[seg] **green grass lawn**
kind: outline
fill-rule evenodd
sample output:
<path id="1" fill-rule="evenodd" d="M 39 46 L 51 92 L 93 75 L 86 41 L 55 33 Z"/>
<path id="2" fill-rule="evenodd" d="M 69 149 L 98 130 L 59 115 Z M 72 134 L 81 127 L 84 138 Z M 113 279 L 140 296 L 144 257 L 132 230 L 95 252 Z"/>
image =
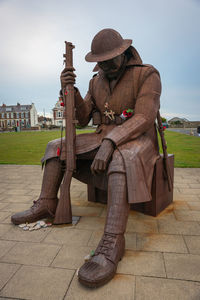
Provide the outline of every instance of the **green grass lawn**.
<path id="1" fill-rule="evenodd" d="M 44 153 L 47 144 L 50 140 L 55 139 L 60 137 L 60 131 L 41 131 L 39 132 L 22 132 L 0 133 L 0 164 L 24 164 L 28 165 L 35 164 L 40 164 L 40 160 Z M 196 167 L 200 168 L 200 138 L 194 136 L 190 136 L 174 132 L 166 131 L 165 136 L 167 141 L 168 149 L 168 153 L 175 153 L 175 167 Z M 89 130 L 77 130 L 77 134 L 89 132 Z"/>

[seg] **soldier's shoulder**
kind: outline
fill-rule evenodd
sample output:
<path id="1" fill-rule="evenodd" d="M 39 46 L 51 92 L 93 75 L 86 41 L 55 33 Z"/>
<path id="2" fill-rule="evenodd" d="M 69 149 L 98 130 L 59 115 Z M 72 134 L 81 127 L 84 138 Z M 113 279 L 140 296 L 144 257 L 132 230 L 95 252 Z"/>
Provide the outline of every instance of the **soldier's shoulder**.
<path id="1" fill-rule="evenodd" d="M 159 74 L 159 72 L 153 65 L 149 64 L 143 64 L 142 67 L 144 68 L 145 72 L 150 72 L 151 73 L 155 72 Z"/>
<path id="2" fill-rule="evenodd" d="M 153 74 L 157 74 L 158 76 L 159 77 L 160 77 L 160 73 L 159 72 L 153 65 L 149 64 L 141 64 L 139 69 L 138 72 L 140 79 L 141 81 L 143 77 L 143 79 L 145 79 L 151 75 Z"/>

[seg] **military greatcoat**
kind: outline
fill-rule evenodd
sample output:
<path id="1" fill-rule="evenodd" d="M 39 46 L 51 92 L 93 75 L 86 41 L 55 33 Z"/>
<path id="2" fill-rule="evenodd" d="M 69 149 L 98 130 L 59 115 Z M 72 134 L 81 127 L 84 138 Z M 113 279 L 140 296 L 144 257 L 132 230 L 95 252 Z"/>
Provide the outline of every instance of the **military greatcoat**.
<path id="1" fill-rule="evenodd" d="M 135 48 L 131 46 L 132 57 L 127 62 L 124 72 L 115 84 L 114 88 L 111 90 L 108 80 L 101 69 L 91 80 L 88 92 L 83 100 L 78 90 L 75 97 L 76 109 L 76 115 L 80 125 L 86 126 L 94 114 L 98 113 L 98 126 L 96 132 L 92 133 L 78 135 L 76 138 L 76 150 L 77 158 L 80 154 L 87 153 L 98 148 L 101 144 L 102 140 L 107 139 L 111 140 L 116 147 L 107 171 L 108 175 L 113 172 L 125 172 L 127 180 L 128 203 L 133 203 L 146 202 L 151 200 L 151 187 L 154 167 L 155 163 L 159 156 L 159 152 L 155 122 L 160 105 L 161 83 L 158 71 L 152 65 L 144 65 L 138 53 Z M 60 147 L 60 138 L 48 143 L 42 162 L 53 157 L 57 156 L 57 148 Z M 119 124 L 120 116 L 123 111 L 129 109 L 133 109 L 133 116 Z M 111 121 L 106 115 L 105 111 L 114 112 L 114 120 Z M 65 148 L 62 149 L 61 159 L 65 159 Z M 63 148 L 65 143 L 63 142 Z"/>

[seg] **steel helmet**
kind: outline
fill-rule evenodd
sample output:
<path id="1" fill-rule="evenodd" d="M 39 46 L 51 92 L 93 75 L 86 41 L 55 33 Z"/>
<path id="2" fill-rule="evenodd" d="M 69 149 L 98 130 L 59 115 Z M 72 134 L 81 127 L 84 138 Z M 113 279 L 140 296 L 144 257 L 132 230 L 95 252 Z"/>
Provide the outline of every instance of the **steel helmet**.
<path id="1" fill-rule="evenodd" d="M 104 29 L 102 30 L 96 34 L 92 41 L 91 48 L 91 52 L 90 52 L 85 56 L 85 60 L 89 62 L 100 62 L 108 60 L 113 58 L 123 53 L 132 44 L 132 40 L 128 39 L 123 39 L 121 35 L 116 31 L 112 29 Z"/>

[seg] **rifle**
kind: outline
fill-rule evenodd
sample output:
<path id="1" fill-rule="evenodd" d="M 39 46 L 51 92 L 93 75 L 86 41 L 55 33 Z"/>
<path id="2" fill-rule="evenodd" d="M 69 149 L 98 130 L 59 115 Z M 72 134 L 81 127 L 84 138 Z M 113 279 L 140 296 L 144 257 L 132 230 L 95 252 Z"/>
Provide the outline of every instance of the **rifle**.
<path id="1" fill-rule="evenodd" d="M 75 126 L 76 120 L 75 122 L 75 117 L 74 84 L 69 82 L 62 91 L 64 99 L 65 113 L 65 138 L 66 160 L 66 170 L 64 176 L 63 182 L 60 188 L 60 197 L 56 211 L 56 212 L 53 224 L 59 224 L 72 223 L 72 216 L 70 194 L 70 186 L 73 173 L 76 167 L 75 142 L 76 135 Z M 65 68 L 69 71 L 74 71 L 73 64 L 72 50 L 75 46 L 71 43 L 65 41 L 66 47 L 66 53 L 62 56 L 66 59 L 64 60 L 65 64 Z"/>
<path id="2" fill-rule="evenodd" d="M 170 192 L 173 188 L 173 182 L 172 177 L 170 171 L 169 163 L 168 159 L 167 148 L 166 142 L 164 137 L 162 121 L 161 118 L 160 113 L 158 110 L 157 116 L 158 126 L 158 130 L 160 134 L 161 140 L 163 151 L 163 157 L 164 167 L 166 175 L 168 182 L 168 188 Z"/>

